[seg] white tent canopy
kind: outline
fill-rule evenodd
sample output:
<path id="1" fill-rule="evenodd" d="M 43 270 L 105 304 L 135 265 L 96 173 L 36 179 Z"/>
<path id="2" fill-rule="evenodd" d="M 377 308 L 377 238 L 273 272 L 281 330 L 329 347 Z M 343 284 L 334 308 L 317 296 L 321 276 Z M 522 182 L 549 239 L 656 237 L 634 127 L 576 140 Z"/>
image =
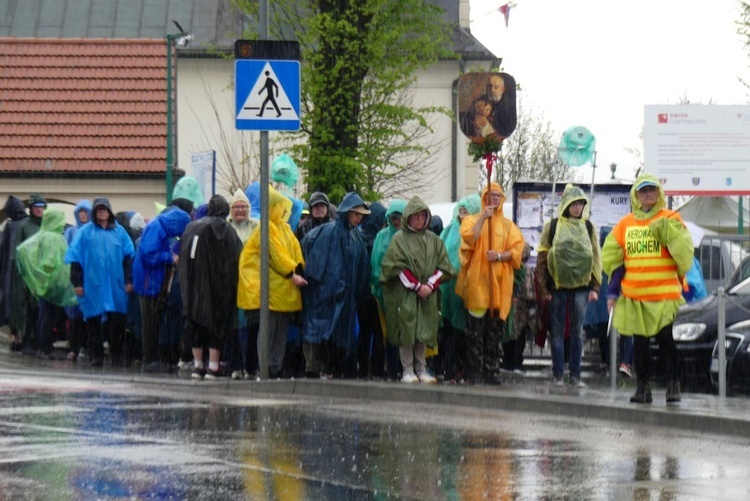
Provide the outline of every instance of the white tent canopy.
<path id="1" fill-rule="evenodd" d="M 739 207 L 737 199 L 729 196 L 715 197 L 695 196 L 676 210 L 682 215 L 683 220 L 690 221 L 703 228 L 717 232 L 726 234 L 728 233 L 737 234 Z M 750 212 L 746 206 L 743 210 L 743 225 L 747 226 L 750 222 Z"/>

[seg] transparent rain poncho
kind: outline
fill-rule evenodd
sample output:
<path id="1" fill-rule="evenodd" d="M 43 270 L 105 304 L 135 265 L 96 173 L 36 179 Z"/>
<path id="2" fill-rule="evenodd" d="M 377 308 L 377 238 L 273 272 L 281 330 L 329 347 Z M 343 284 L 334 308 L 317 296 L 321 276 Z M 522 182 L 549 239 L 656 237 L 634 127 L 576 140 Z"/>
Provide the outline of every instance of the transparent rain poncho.
<path id="1" fill-rule="evenodd" d="M 558 289 L 572 289 L 586 286 L 590 283 L 592 275 L 601 276 L 601 268 L 599 255 L 593 251 L 598 249 L 593 228 L 590 236 L 586 221 L 588 214 L 588 201 L 582 189 L 569 184 L 564 190 L 561 203 L 558 209 L 558 217 L 555 232 L 547 258 L 547 267 Z M 568 217 L 568 208 L 575 201 L 582 201 L 586 202 L 581 219 Z M 544 235 L 542 241 L 546 240 Z"/>
<path id="2" fill-rule="evenodd" d="M 19 272 L 31 292 L 36 296 L 56 305 L 65 307 L 77 304 L 76 296 L 70 278 L 70 265 L 64 264 L 64 259 L 68 246 L 63 234 L 65 219 L 63 212 L 54 208 L 49 208 L 45 210 L 41 225 L 40 231 L 19 245 L 17 249 L 17 255 Z"/>
<path id="3" fill-rule="evenodd" d="M 196 178 L 189 176 L 185 176 L 178 181 L 175 186 L 173 192 L 172 199 L 183 198 L 191 201 L 196 208 L 204 203 L 204 196 L 201 188 Z"/>
<path id="4" fill-rule="evenodd" d="M 282 154 L 273 160 L 271 168 L 271 177 L 272 181 L 283 184 L 287 188 L 291 188 L 296 184 L 299 177 L 299 169 L 291 157 L 287 154 Z"/>

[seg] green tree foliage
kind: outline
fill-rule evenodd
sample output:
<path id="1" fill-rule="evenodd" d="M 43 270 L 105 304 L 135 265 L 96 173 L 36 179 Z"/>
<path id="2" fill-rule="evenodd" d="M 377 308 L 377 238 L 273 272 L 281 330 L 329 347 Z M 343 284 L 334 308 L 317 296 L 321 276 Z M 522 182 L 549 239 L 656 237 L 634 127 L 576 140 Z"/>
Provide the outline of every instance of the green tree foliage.
<path id="1" fill-rule="evenodd" d="M 414 107 L 410 87 L 414 84 L 416 72 L 452 55 L 449 50 L 452 27 L 445 22 L 442 10 L 423 0 L 277 0 L 272 4 L 271 23 L 272 34 L 279 39 L 297 39 L 300 43 L 302 58 L 302 122 L 300 135 L 294 141 L 293 158 L 304 171 L 309 190 L 326 191 L 334 202 L 340 200 L 347 191 L 357 191 L 366 199 L 374 200 L 386 195 L 394 196 L 400 182 L 409 183 L 411 192 L 428 185 L 435 178 L 427 172 L 429 164 L 431 126 L 436 114 L 448 114 L 448 110 L 436 107 Z M 247 12 L 255 8 L 250 0 L 238 0 L 238 5 Z M 415 175 L 415 170 L 426 172 L 424 176 Z"/>

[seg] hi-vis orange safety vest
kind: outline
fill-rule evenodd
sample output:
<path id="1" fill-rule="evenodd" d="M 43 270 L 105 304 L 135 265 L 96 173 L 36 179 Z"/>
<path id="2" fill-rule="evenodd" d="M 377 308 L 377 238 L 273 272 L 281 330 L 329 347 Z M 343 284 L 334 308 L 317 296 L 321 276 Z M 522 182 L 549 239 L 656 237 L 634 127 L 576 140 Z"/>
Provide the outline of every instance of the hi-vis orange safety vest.
<path id="1" fill-rule="evenodd" d="M 662 209 L 651 218 L 644 220 L 636 219 L 632 213 L 624 217 L 613 229 L 613 235 L 624 251 L 624 259 L 625 273 L 621 283 L 622 295 L 629 298 L 640 301 L 651 301 L 674 300 L 681 298 L 681 285 L 677 270 L 677 265 L 666 247 L 657 240 L 649 229 L 649 223 L 658 218 L 666 217 L 682 219 L 679 215 L 673 211 Z"/>

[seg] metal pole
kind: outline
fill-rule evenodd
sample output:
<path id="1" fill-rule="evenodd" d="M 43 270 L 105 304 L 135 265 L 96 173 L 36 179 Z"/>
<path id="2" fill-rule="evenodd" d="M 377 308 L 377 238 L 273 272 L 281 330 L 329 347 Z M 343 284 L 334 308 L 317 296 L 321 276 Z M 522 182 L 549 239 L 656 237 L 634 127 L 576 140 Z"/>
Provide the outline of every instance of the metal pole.
<path id="1" fill-rule="evenodd" d="M 174 163 L 172 109 L 173 105 L 172 100 L 172 50 L 174 39 L 174 35 L 167 34 L 166 38 L 167 44 L 167 74 L 166 78 L 167 84 L 167 129 L 166 188 L 166 204 L 170 205 L 172 201 L 173 189 L 173 173 Z"/>
<path id="2" fill-rule="evenodd" d="M 269 338 L 268 328 L 269 324 L 269 231 L 268 223 L 269 219 L 268 209 L 269 205 L 269 140 L 268 131 L 260 131 L 260 168 L 261 216 L 261 264 L 260 271 L 261 291 L 260 320 L 258 338 L 258 351 L 260 375 L 261 379 L 268 379 L 269 375 L 268 360 Z M 268 36 L 269 15 L 268 0 L 260 0 L 259 19 L 260 23 L 259 38 L 264 41 Z"/>
<path id="3" fill-rule="evenodd" d="M 725 320 L 725 292 L 724 287 L 719 287 L 717 291 L 718 307 L 718 338 L 717 342 L 718 348 L 718 370 L 719 392 L 719 397 L 723 400 L 726 396 L 726 353 Z"/>
<path id="4" fill-rule="evenodd" d="M 597 153 L 595 150 L 593 154 L 592 169 L 592 179 L 590 189 L 590 198 L 589 196 L 590 201 L 589 203 L 593 205 L 594 188 L 595 178 L 596 161 Z M 591 210 L 589 208 L 589 214 L 591 214 Z"/>
<path id="5" fill-rule="evenodd" d="M 609 358 L 610 376 L 611 390 L 615 391 L 617 387 L 617 367 L 616 360 L 617 362 L 618 341 L 619 331 L 612 328 L 612 321 L 614 313 L 614 308 L 609 312 L 608 333 L 610 340 L 610 349 Z"/>

